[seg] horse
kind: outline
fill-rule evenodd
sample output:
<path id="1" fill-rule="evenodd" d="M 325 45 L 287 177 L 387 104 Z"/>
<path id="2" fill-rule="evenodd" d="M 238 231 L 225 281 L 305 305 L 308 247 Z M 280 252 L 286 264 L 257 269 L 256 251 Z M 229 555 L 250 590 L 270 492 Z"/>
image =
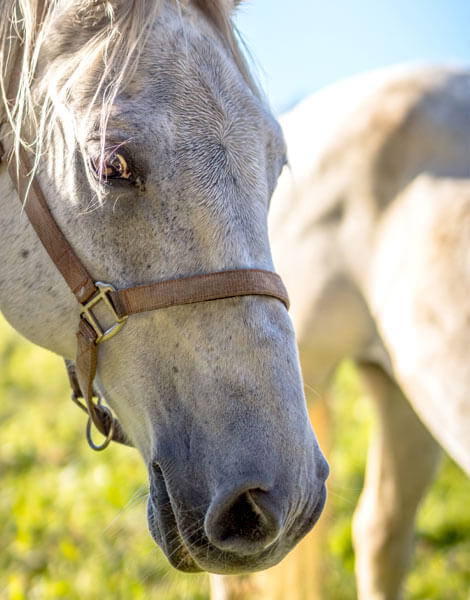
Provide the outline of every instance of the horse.
<path id="1" fill-rule="evenodd" d="M 272 199 L 268 222 L 275 265 L 290 290 L 291 314 L 296 332 L 305 384 L 320 397 L 326 394 L 336 368 L 345 359 L 354 360 L 376 410 L 377 425 L 369 448 L 364 488 L 353 518 L 353 538 L 358 596 L 362 600 L 398 600 L 412 551 L 413 527 L 418 505 L 433 478 L 442 446 L 468 475 L 470 471 L 470 370 L 465 350 L 470 346 L 470 311 L 467 300 L 470 285 L 470 73 L 460 68 L 410 64 L 386 68 L 351 77 L 315 93 L 279 118 L 288 149 L 288 168 L 283 171 Z M 283 581 L 289 581 L 291 598 L 310 598 L 312 586 L 300 581 L 298 592 L 291 582 L 297 569 L 299 581 L 308 576 L 308 567 L 290 555 L 287 566 L 280 565 L 269 572 L 238 580 L 213 577 L 213 599 L 239 598 L 239 589 L 250 590 L 245 598 L 264 600 L 267 588 L 272 600 L 282 600 Z M 314 531 L 308 543 L 317 544 Z"/>
<path id="2" fill-rule="evenodd" d="M 325 394 L 336 367 L 345 358 L 355 361 L 376 409 L 377 425 L 369 450 L 364 489 L 353 519 L 358 595 L 362 600 L 396 600 L 409 563 L 415 515 L 421 498 L 433 479 L 441 446 L 470 475 L 470 373 L 466 351 L 470 344 L 470 314 L 467 299 L 470 288 L 470 72 L 456 67 L 404 65 L 358 75 L 318 92 L 279 119 L 287 142 L 290 170 L 283 172 L 272 200 L 269 219 L 271 243 L 276 266 L 291 294 L 291 314 L 296 332 L 305 382 L 320 394 Z"/>
<path id="3" fill-rule="evenodd" d="M 267 232 L 267 213 L 270 197 L 285 160 L 285 144 L 280 130 L 248 71 L 231 22 L 236 0 L 2 0 L 0 6 L 1 138 L 6 154 L 0 166 L 0 257 L 0 309 L 11 325 L 29 340 L 71 361 L 88 360 L 88 390 L 79 389 L 87 400 L 91 421 L 100 424 L 98 407 L 88 401 L 93 378 L 96 392 L 105 397 L 117 419 L 106 408 L 110 438 L 122 424 L 121 438 L 137 447 L 149 475 L 148 525 L 151 535 L 174 567 L 187 572 L 203 570 L 226 573 L 263 569 L 279 561 L 317 521 L 323 509 L 328 468 L 308 418 L 293 327 L 281 295 L 257 290 L 180 303 L 117 320 L 116 294 L 138 288 L 146 293 L 160 282 L 173 288 L 207 280 L 207 274 L 267 273 L 273 282 L 273 266 Z M 93 299 L 79 304 L 48 254 L 61 236 L 59 263 L 71 261 L 92 276 Z M 25 212 L 42 192 L 49 226 L 55 227 L 52 242 L 43 245 Z M 82 353 L 83 329 L 94 336 Z M 76 354 L 76 323 L 80 350 Z"/>

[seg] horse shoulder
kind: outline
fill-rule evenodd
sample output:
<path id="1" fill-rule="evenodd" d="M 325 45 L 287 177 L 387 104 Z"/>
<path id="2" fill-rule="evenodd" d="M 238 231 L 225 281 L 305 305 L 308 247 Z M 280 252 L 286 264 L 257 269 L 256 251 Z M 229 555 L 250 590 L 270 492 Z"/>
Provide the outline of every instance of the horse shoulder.
<path id="1" fill-rule="evenodd" d="M 403 190 L 383 219 L 377 231 L 377 242 L 370 284 L 370 303 L 377 323 L 391 356 L 396 376 L 418 414 L 441 444 L 466 471 L 470 473 L 470 405 L 468 401 L 468 391 L 470 384 L 467 350 L 470 344 L 470 311 L 468 307 L 468 291 L 470 287 L 470 267 L 468 259 L 468 241 L 470 237 L 470 179 L 443 178 L 423 173 Z"/>

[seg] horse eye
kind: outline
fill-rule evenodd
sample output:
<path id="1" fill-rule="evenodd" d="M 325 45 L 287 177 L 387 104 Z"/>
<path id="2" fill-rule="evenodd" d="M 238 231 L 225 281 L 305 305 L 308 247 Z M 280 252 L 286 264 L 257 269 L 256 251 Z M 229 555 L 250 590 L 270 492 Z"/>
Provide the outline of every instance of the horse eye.
<path id="1" fill-rule="evenodd" d="M 126 160 L 122 154 L 114 153 L 103 161 L 101 164 L 97 161 L 93 161 L 93 166 L 98 176 L 106 180 L 113 179 L 131 180 L 133 174 L 130 169 Z"/>

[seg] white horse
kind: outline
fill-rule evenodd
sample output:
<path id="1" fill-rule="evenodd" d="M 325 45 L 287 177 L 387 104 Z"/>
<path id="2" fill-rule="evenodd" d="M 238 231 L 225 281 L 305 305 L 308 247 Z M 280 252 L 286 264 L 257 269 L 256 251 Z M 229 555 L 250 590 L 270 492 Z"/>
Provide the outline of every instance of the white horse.
<path id="1" fill-rule="evenodd" d="M 50 0 L 46 1 L 2 0 L 0 7 L 2 145 L 15 155 L 26 146 L 36 183 L 40 185 L 52 215 L 76 255 L 94 278 L 121 288 L 199 274 L 238 269 L 273 269 L 267 233 L 267 206 L 286 155 L 280 129 L 257 93 L 236 43 L 230 19 L 232 0 Z M 251 295 L 163 309 L 131 316 L 120 332 L 101 346 L 96 384 L 117 414 L 128 437 L 142 454 L 150 476 L 149 529 L 173 565 L 181 569 L 226 572 L 260 569 L 278 562 L 313 525 L 323 509 L 328 469 L 311 428 L 306 411 L 293 328 L 283 304 L 273 297 Z M 74 359 L 79 306 L 36 235 L 21 206 L 4 160 L 0 166 L 0 308 L 9 322 L 28 339 L 68 359 Z M 107 320 L 100 303 L 96 318 Z M 16 98 L 8 98 L 13 85 Z"/>
<path id="2" fill-rule="evenodd" d="M 354 358 L 366 380 L 377 408 L 378 426 L 370 448 L 365 486 L 353 525 L 359 597 L 365 600 L 396 600 L 408 564 L 416 508 L 435 471 L 439 444 L 470 474 L 470 369 L 468 357 L 470 338 L 470 73 L 456 69 L 412 66 L 388 69 L 356 77 L 317 93 L 280 119 L 287 143 L 290 171 L 283 172 L 270 209 L 270 234 L 275 263 L 290 291 L 292 316 L 300 348 L 301 363 L 306 383 L 323 393 L 331 375 L 342 358 Z"/>
<path id="3" fill-rule="evenodd" d="M 304 379 L 309 388 L 323 395 L 338 364 L 347 357 L 355 360 L 377 408 L 378 426 L 370 446 L 364 491 L 354 517 L 353 530 L 359 598 L 363 600 L 397 600 L 412 550 L 413 526 L 417 507 L 435 472 L 440 445 L 470 474 L 470 371 L 467 354 L 470 343 L 470 310 L 467 299 L 470 289 L 470 73 L 456 69 L 407 66 L 377 71 L 343 81 L 313 95 L 279 119 L 288 147 L 289 169 L 284 170 L 272 199 L 269 220 L 271 244 L 276 266 L 288 287 L 291 298 L 291 312 L 297 336 Z M 285 600 L 286 581 L 301 580 L 309 574 L 297 553 L 297 565 L 290 558 L 270 572 L 241 580 L 213 577 L 213 600 L 244 597 L 265 600 L 268 588 L 270 600 Z M 312 585 L 301 584 L 290 592 L 291 598 L 308 598 Z M 309 543 L 316 544 L 314 531 Z M 238 592 L 248 588 L 248 596 Z"/>

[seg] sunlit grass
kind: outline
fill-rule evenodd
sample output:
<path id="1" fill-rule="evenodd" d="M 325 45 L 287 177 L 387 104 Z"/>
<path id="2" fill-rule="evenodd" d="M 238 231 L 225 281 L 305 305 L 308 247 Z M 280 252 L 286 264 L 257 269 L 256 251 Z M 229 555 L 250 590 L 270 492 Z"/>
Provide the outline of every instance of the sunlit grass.
<path id="1" fill-rule="evenodd" d="M 149 535 L 146 523 L 147 478 L 143 463 L 135 450 L 114 445 L 108 451 L 98 454 L 88 448 L 84 437 L 85 417 L 68 399 L 70 393 L 61 359 L 30 344 L 15 334 L 2 320 L 0 324 L 0 480 L 0 598 L 11 600 L 57 600 L 131 599 L 203 600 L 208 598 L 208 579 L 206 575 L 183 575 L 171 568 Z"/>
<path id="2" fill-rule="evenodd" d="M 351 526 L 352 516 L 362 488 L 369 434 L 373 426 L 374 418 L 371 402 L 363 393 L 353 364 L 345 363 L 338 373 L 333 386 L 330 409 L 333 427 L 332 448 L 329 458 L 332 472 L 329 500 L 330 505 L 328 547 L 325 563 L 326 573 L 324 591 L 324 600 L 354 600 L 356 596 L 354 573 L 354 557 L 351 538 Z M 405 583 L 405 600 L 470 600 L 470 481 L 451 459 L 443 455 L 438 475 L 420 509 L 417 521 L 415 552 L 409 575 Z"/>
<path id="3" fill-rule="evenodd" d="M 150 537 L 146 523 L 147 482 L 145 468 L 136 451 L 115 444 L 103 453 L 94 453 L 87 446 L 84 435 L 85 417 L 68 399 L 69 391 L 62 360 L 24 341 L 0 319 L 0 600 L 7 600 L 131 600 L 207 600 L 209 596 L 208 576 L 204 575 L 184 575 L 171 568 Z M 325 551 L 325 600 L 355 599 L 354 560 L 351 543 L 351 516 L 362 486 L 368 434 L 373 419 L 370 405 L 361 392 L 354 369 L 346 363 L 336 380 L 331 407 L 334 427 L 331 457 L 332 477 L 329 499 L 330 530 Z M 470 482 L 449 459 L 444 459 L 438 479 L 420 512 L 414 567 L 406 586 L 406 600 L 467 600 L 470 586 Z"/>

